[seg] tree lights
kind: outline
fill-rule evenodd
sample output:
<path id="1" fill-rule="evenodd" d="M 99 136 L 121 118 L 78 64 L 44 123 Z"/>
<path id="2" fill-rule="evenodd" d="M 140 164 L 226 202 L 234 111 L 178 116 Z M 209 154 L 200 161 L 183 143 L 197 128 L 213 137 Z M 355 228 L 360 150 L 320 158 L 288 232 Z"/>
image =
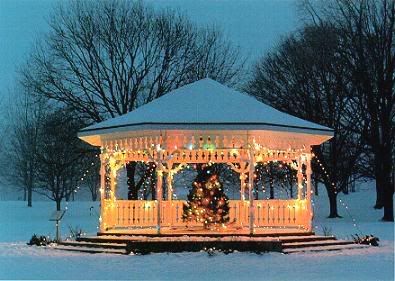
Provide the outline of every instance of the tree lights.
<path id="1" fill-rule="evenodd" d="M 198 175 L 193 183 L 193 187 L 190 193 L 183 209 L 183 219 L 187 221 L 194 221 L 202 223 L 207 230 L 212 225 L 220 225 L 224 226 L 229 220 L 229 201 L 223 190 L 222 185 L 218 180 L 218 176 L 213 165 L 211 165 L 204 168 Z"/>

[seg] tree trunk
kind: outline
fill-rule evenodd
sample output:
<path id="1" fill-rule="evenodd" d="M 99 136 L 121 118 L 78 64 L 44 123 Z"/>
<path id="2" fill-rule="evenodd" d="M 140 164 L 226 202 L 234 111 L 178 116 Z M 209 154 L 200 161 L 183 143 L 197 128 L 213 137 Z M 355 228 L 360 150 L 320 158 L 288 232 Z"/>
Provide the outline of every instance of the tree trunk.
<path id="1" fill-rule="evenodd" d="M 128 200 L 138 200 L 138 190 L 136 187 L 134 178 L 135 174 L 136 167 L 137 163 L 135 162 L 128 162 L 126 165 L 127 182 L 128 190 Z"/>
<path id="2" fill-rule="evenodd" d="M 66 189 L 65 196 L 65 201 L 68 202 L 70 201 L 71 192 L 70 191 L 67 187 Z"/>
<path id="3" fill-rule="evenodd" d="M 151 200 L 155 200 L 157 199 L 156 197 L 156 167 L 152 169 L 155 171 L 153 171 L 151 175 L 152 175 L 150 181 Z"/>
<path id="4" fill-rule="evenodd" d="M 290 198 L 293 199 L 294 198 L 293 193 L 293 185 L 291 181 L 290 186 Z"/>
<path id="5" fill-rule="evenodd" d="M 318 185 L 318 180 L 314 180 L 314 193 L 317 197 L 319 194 L 318 187 L 319 183 Z"/>
<path id="6" fill-rule="evenodd" d="M 97 192 L 93 191 L 91 193 L 91 198 L 94 203 L 97 199 Z"/>
<path id="7" fill-rule="evenodd" d="M 384 200 L 383 179 L 382 173 L 380 168 L 381 164 L 376 162 L 375 168 L 376 186 L 376 202 L 374 206 L 375 209 L 382 209 L 384 205 Z M 378 156 L 374 156 L 377 158 L 378 158 Z"/>
<path id="8" fill-rule="evenodd" d="M 56 210 L 59 211 L 61 210 L 61 200 L 56 200 Z"/>
<path id="9" fill-rule="evenodd" d="M 270 197 L 268 198 L 273 199 L 274 199 L 274 184 L 273 167 L 273 163 L 271 163 L 273 162 L 269 163 L 269 191 Z"/>
<path id="10" fill-rule="evenodd" d="M 337 194 L 333 189 L 333 188 L 330 183 L 329 184 L 325 184 L 327 190 L 329 201 L 330 213 L 328 217 L 329 218 L 340 218 L 342 217 L 338 214 L 337 203 Z"/>
<path id="11" fill-rule="evenodd" d="M 28 187 L 27 192 L 27 204 L 28 202 L 27 206 L 29 207 L 32 207 L 32 187 Z"/>
<path id="12" fill-rule="evenodd" d="M 382 219 L 384 221 L 389 221 L 393 222 L 394 220 L 393 198 L 394 190 L 393 192 L 394 187 L 389 186 L 385 186 L 387 187 L 384 190 L 384 215 Z"/>
<path id="13" fill-rule="evenodd" d="M 274 186 L 273 179 L 271 176 L 269 181 L 270 195 L 270 199 L 274 199 Z"/>
<path id="14" fill-rule="evenodd" d="M 34 168 L 32 164 L 30 165 L 29 166 L 29 175 L 27 179 L 28 179 L 27 186 L 27 199 L 28 207 L 32 207 L 32 195 L 34 183 Z"/>
<path id="15" fill-rule="evenodd" d="M 254 187 L 255 193 L 254 200 L 259 200 L 259 196 L 258 187 L 255 183 Z"/>
<path id="16" fill-rule="evenodd" d="M 382 165 L 383 171 L 382 170 L 383 176 L 382 186 L 383 190 L 383 199 L 384 215 L 382 219 L 384 221 L 394 221 L 393 199 L 394 191 L 394 182 L 392 182 L 392 173 L 393 173 L 392 169 L 393 165 L 392 161 L 392 157 L 391 153 L 388 153 L 382 157 L 383 161 Z M 389 151 L 391 151 L 390 148 Z"/>
<path id="17" fill-rule="evenodd" d="M 344 185 L 344 188 L 342 190 L 344 194 L 349 194 L 349 178 Z"/>

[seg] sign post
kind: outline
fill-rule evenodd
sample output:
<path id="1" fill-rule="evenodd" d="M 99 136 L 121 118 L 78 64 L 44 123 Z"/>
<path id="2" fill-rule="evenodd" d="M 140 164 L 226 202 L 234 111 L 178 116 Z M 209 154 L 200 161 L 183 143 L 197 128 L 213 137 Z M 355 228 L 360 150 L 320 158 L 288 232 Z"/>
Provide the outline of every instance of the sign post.
<path id="1" fill-rule="evenodd" d="M 49 221 L 54 221 L 56 222 L 55 227 L 56 225 L 56 234 L 55 241 L 57 242 L 61 242 L 60 229 L 60 222 L 63 217 L 65 213 L 65 210 L 60 210 L 62 211 L 54 211 L 51 215 Z"/>

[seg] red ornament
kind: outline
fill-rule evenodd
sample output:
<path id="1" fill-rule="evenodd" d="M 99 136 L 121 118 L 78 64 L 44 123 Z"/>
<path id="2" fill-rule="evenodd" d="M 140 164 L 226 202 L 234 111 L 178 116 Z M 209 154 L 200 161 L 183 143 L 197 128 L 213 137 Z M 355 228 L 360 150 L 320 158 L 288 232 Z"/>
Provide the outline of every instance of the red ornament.
<path id="1" fill-rule="evenodd" d="M 208 206 L 210 202 L 211 201 L 207 198 L 204 198 L 202 201 L 202 205 L 204 206 Z"/>

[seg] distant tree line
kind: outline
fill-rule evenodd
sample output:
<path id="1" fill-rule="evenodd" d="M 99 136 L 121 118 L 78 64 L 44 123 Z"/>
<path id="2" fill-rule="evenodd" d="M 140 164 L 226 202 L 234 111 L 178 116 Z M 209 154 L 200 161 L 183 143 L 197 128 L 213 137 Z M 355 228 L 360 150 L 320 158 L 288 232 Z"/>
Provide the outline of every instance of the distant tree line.
<path id="1" fill-rule="evenodd" d="M 18 104 L 17 111 L 23 111 L 13 127 L 12 132 L 10 157 L 5 157 L 14 161 L 13 173 L 8 175 L 19 186 L 23 186 L 27 194 L 28 204 L 31 205 L 32 190 L 43 194 L 56 202 L 59 209 L 61 200 L 69 198 L 81 174 L 90 164 L 92 157 L 88 152 L 94 150 L 81 143 L 76 135 L 79 129 L 90 124 L 124 114 L 183 85 L 207 77 L 232 86 L 240 81 L 244 62 L 240 57 L 239 50 L 231 45 L 217 27 L 200 27 L 193 23 L 181 13 L 168 9 L 158 11 L 140 1 L 77 1 L 59 5 L 54 11 L 49 23 L 50 31 L 36 45 L 25 65 L 21 68 L 19 93 L 30 101 Z M 153 167 L 152 163 L 145 164 L 134 162 L 126 164 L 129 190 L 129 199 L 136 199 L 143 186 L 149 181 L 154 189 Z M 96 185 L 88 184 L 93 196 L 97 194 L 97 179 L 91 179 Z"/>
<path id="2" fill-rule="evenodd" d="M 327 2 L 316 2 L 304 1 L 302 9 L 308 17 L 304 26 L 300 31 L 285 38 L 278 47 L 260 60 L 255 66 L 252 78 L 245 89 L 260 100 L 288 113 L 329 127 L 334 129 L 334 137 L 329 142 L 312 148 L 316 160 L 313 169 L 315 179 L 324 183 L 329 197 L 330 205 L 330 217 L 338 217 L 336 194 L 342 191 L 346 192 L 349 183 L 361 177 L 376 178 L 377 199 L 374 207 L 379 209 L 384 208 L 383 220 L 393 221 L 394 167 L 395 101 L 394 89 L 395 45 L 394 36 L 395 14 L 395 2 L 388 0 L 373 1 L 367 0 L 335 0 Z M 319 163 L 328 171 L 329 177 L 324 174 Z"/>

